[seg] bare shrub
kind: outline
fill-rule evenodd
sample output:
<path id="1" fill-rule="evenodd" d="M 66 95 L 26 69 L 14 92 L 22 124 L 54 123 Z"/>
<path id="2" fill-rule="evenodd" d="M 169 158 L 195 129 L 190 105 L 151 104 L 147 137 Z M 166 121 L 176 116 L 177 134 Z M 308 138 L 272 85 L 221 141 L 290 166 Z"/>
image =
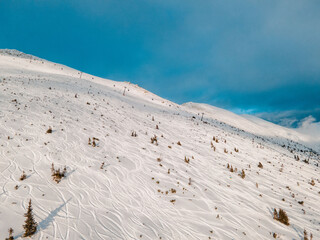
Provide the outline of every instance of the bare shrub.
<path id="1" fill-rule="evenodd" d="M 97 141 L 99 141 L 99 139 L 94 137 L 93 136 L 92 146 L 95 147 L 97 146 Z"/>
<path id="2" fill-rule="evenodd" d="M 93 147 L 97 147 L 97 142 L 100 140 L 97 138 L 93 137 L 91 142 L 91 138 L 88 139 L 88 145 L 91 145 Z"/>
<path id="3" fill-rule="evenodd" d="M 22 175 L 21 175 L 19 180 L 22 181 L 26 179 L 27 177 L 24 171 L 23 171 Z"/>
<path id="4" fill-rule="evenodd" d="M 315 186 L 315 182 L 313 178 L 309 184 L 312 184 L 310 185 Z"/>
<path id="5" fill-rule="evenodd" d="M 212 147 L 215 152 L 216 148 L 213 144 L 211 140 L 211 149 Z"/>
<path id="6" fill-rule="evenodd" d="M 157 137 L 155 134 L 154 137 L 151 137 L 151 143 L 157 145 L 158 145 L 157 138 Z"/>
<path id="7" fill-rule="evenodd" d="M 242 169 L 241 173 L 238 175 L 243 179 L 244 179 L 246 175 L 245 176 L 245 171 Z"/>
<path id="8" fill-rule="evenodd" d="M 49 128 L 46 132 L 47 134 L 51 134 L 53 131 L 51 127 L 49 127 Z"/>
<path id="9" fill-rule="evenodd" d="M 304 240 L 309 240 L 308 237 L 307 231 L 304 229 Z"/>
<path id="10" fill-rule="evenodd" d="M 103 169 L 105 163 L 103 161 L 100 167 L 100 169 Z"/>
<path id="11" fill-rule="evenodd" d="M 53 180 L 57 182 L 58 184 L 66 175 L 66 171 L 67 173 L 66 165 L 63 170 L 62 172 L 60 169 L 61 168 L 56 169 L 54 168 L 54 164 L 52 163 L 51 171 L 52 173 Z"/>
<path id="12" fill-rule="evenodd" d="M 289 224 L 290 226 L 289 221 L 289 219 L 286 213 L 283 209 L 280 208 L 279 210 L 279 214 L 275 208 L 274 211 L 274 215 L 273 213 L 274 217 L 273 218 L 278 221 L 288 226 Z"/>

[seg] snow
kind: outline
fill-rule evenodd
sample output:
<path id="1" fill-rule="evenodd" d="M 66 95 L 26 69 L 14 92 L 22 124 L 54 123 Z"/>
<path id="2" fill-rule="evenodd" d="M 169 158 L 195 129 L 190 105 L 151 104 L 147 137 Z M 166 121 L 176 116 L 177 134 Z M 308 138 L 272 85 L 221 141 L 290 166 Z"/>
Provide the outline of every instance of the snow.
<path id="1" fill-rule="evenodd" d="M 8 237 L 8 228 L 13 227 L 15 239 L 22 239 L 24 218 L 29 199 L 32 199 L 35 218 L 39 224 L 38 231 L 31 239 L 272 239 L 275 232 L 279 239 L 303 239 L 304 229 L 316 239 L 320 238 L 320 218 L 319 199 L 320 195 L 318 142 L 311 142 L 310 135 L 276 125 L 251 116 L 240 116 L 222 109 L 203 104 L 190 103 L 179 105 L 164 99 L 128 82 L 117 82 L 92 76 L 68 67 L 24 54 L 14 50 L 0 50 L 0 57 L 0 203 L 0 238 Z M 53 162 L 56 168 L 67 166 L 67 175 L 59 184 L 52 180 L 50 167 Z M 273 219 L 273 208 L 283 208 L 287 213 L 291 223 L 287 226 Z M 97 147 L 88 144 L 88 138 L 98 138 Z M 19 181 L 22 171 L 26 172 L 27 180 Z M 237 172 L 230 172 L 226 164 L 237 168 Z M 246 174 L 244 180 L 238 175 L 243 168 Z M 158 144 L 152 144 L 150 139 L 156 135 Z M 53 130 L 53 134 L 45 134 L 50 126 Z M 137 132 L 137 137 L 130 136 L 133 131 Z M 263 164 L 263 168 L 258 168 L 259 161 Z M 190 159 L 189 164 L 184 161 L 185 157 Z M 313 178 L 316 185 L 309 184 Z M 295 160 L 294 155 L 298 155 L 300 160 Z M 199 120 L 204 112 L 203 121 Z M 309 159 L 309 164 L 302 161 Z M 297 201 L 304 201 L 303 206 Z"/>

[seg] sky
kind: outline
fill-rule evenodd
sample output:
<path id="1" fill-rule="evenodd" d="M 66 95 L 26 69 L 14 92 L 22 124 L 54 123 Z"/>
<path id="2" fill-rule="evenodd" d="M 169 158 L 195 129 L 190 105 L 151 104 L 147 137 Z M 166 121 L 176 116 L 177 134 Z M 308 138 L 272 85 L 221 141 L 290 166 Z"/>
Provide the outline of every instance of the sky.
<path id="1" fill-rule="evenodd" d="M 301 1 L 295 0 L 272 0 L 264 1 L 242 0 L 124 0 L 0 0 L 0 48 L 14 49 L 55 62 L 61 63 L 94 75 L 118 81 L 130 81 L 162 97 L 180 104 L 189 101 L 209 104 L 239 113 L 253 114 L 273 122 L 286 126 L 298 127 L 308 123 L 317 124 L 320 120 L 320 2 L 316 0 Z"/>

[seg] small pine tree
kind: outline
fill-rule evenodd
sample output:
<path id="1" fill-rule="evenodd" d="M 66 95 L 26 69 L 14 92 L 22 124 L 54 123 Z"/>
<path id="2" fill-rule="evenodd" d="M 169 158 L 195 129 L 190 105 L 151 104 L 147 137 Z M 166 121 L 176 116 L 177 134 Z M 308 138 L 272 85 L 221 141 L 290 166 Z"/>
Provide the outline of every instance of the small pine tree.
<path id="1" fill-rule="evenodd" d="M 14 231 L 11 227 L 8 231 L 9 233 L 9 237 L 4 240 L 14 240 L 13 233 Z"/>
<path id="2" fill-rule="evenodd" d="M 23 236 L 24 237 L 32 236 L 37 230 L 37 223 L 34 219 L 32 206 L 31 199 L 30 199 L 28 207 L 27 213 L 24 214 L 25 218 L 26 216 L 25 225 L 23 225 L 25 232 Z"/>

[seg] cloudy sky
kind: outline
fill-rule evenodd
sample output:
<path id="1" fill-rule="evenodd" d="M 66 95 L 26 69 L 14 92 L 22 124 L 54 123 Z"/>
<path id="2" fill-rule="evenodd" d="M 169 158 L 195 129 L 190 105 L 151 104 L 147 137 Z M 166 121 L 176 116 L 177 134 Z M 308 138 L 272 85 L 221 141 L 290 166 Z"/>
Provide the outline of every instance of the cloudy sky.
<path id="1" fill-rule="evenodd" d="M 239 113 L 248 113 L 255 114 L 268 120 L 288 126 L 300 126 L 299 120 L 306 118 L 306 122 L 320 122 L 320 2 L 316 0 L 301 1 L 291 0 L 270 0 L 266 1 L 236 0 L 124 0 L 20 0 L 0 1 L 0 48 L 12 48 L 56 62 L 61 63 L 98 76 L 120 81 L 131 81 L 163 97 L 178 103 L 191 101 L 207 103 Z"/>

